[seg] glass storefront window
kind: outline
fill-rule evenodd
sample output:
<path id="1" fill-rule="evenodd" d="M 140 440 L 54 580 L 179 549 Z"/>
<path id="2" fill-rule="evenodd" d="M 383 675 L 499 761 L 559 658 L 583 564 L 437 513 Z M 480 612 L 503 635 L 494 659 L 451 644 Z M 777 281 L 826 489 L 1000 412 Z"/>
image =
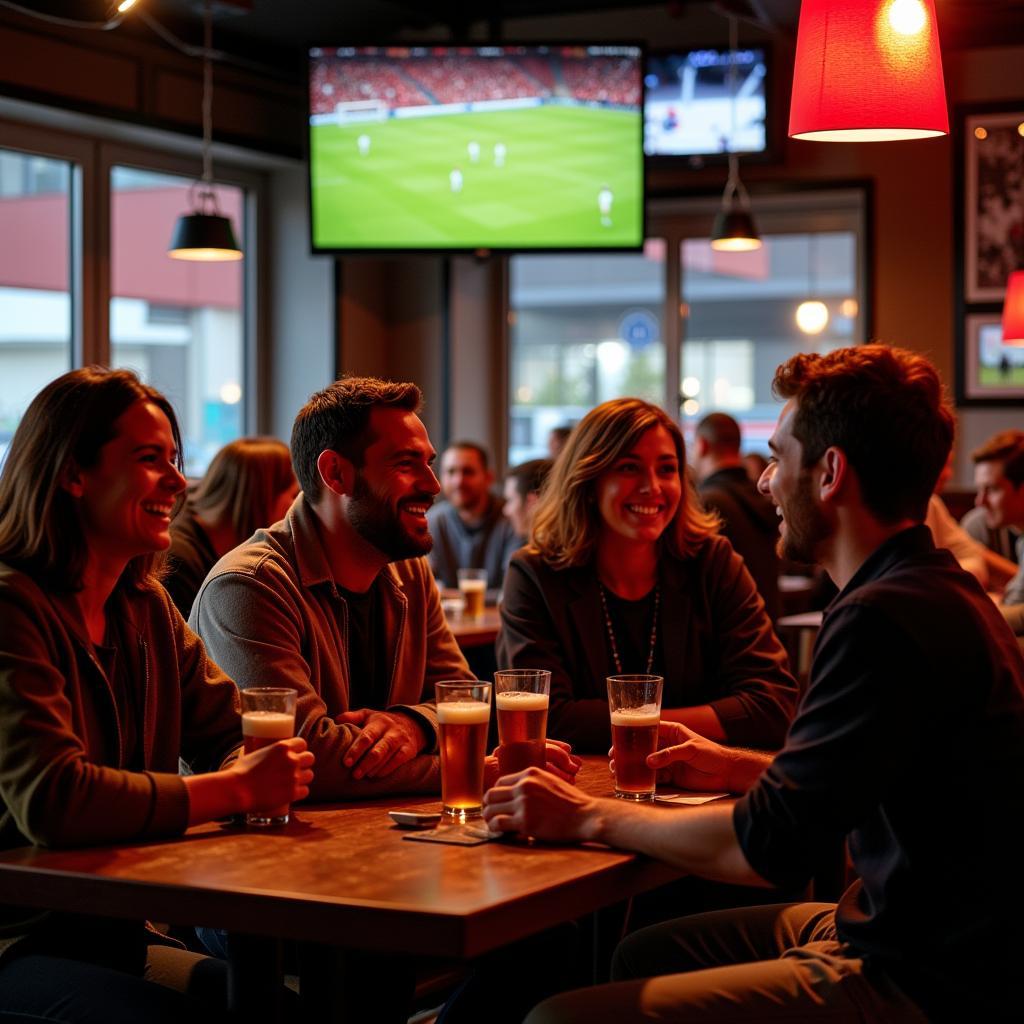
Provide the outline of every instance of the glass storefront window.
<path id="1" fill-rule="evenodd" d="M 547 455 L 547 439 L 552 428 L 576 423 L 592 406 L 611 398 L 633 394 L 661 405 L 665 390 L 665 348 L 662 327 L 665 298 L 664 241 L 650 240 L 642 253 L 576 256 L 521 256 L 510 259 L 510 328 L 509 465 Z"/>
<path id="2" fill-rule="evenodd" d="M 111 365 L 130 367 L 169 397 L 181 421 L 187 474 L 200 476 L 219 447 L 244 433 L 245 374 L 243 263 L 194 263 L 171 260 L 165 252 L 177 217 L 190 208 L 189 192 L 193 179 L 116 165 L 111 172 L 111 280 L 110 319 Z M 231 218 L 240 246 L 244 249 L 244 190 L 222 185 L 215 188 L 221 213 Z"/>
<path id="3" fill-rule="evenodd" d="M 765 452 L 779 410 L 770 390 L 776 367 L 797 352 L 825 352 L 861 341 L 860 309 L 857 274 L 857 235 L 852 230 L 764 234 L 762 249 L 748 253 L 714 252 L 707 239 L 686 238 L 681 245 L 681 291 L 684 320 L 680 385 L 683 423 L 688 435 L 698 420 L 712 411 L 724 411 L 736 417 L 744 431 L 744 449 Z"/>
<path id="4" fill-rule="evenodd" d="M 72 367 L 72 297 L 70 289 L 71 246 L 70 242 L 72 163 L 12 150 L 0 149 L 0 298 L 0 454 L 2 464 L 10 439 L 29 402 L 47 382 Z"/>

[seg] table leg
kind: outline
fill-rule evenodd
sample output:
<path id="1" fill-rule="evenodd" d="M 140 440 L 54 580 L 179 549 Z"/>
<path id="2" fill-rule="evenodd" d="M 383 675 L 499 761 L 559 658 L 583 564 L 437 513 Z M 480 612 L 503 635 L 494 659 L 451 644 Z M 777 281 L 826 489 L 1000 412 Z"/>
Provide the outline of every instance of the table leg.
<path id="1" fill-rule="evenodd" d="M 228 937 L 228 1008 L 247 1024 L 276 1024 L 284 1019 L 283 1008 L 283 980 L 281 942 L 275 939 L 232 932 Z"/>
<path id="2" fill-rule="evenodd" d="M 298 947 L 300 978 L 300 1019 L 325 1024 L 372 1021 L 376 1024 L 403 1024 L 409 1018 L 415 987 L 415 972 L 412 958 L 398 954 L 387 954 L 348 950 L 316 943 L 301 943 Z"/>
<path id="3" fill-rule="evenodd" d="M 629 910 L 629 902 L 621 902 L 596 910 L 590 915 L 591 943 L 591 984 L 597 985 L 607 983 L 610 979 L 610 969 L 612 956 L 618 944 L 622 939 Z"/>

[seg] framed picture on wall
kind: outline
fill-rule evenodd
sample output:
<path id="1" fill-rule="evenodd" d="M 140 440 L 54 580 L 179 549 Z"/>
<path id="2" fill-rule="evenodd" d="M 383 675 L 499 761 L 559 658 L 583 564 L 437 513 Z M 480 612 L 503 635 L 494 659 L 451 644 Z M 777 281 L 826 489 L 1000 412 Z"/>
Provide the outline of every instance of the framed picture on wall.
<path id="1" fill-rule="evenodd" d="M 1024 347 L 1002 344 L 1001 314 L 997 312 L 969 313 L 965 318 L 963 330 L 963 343 L 959 360 L 961 367 L 958 373 L 958 400 L 963 404 L 999 404 L 1024 403 Z"/>
<path id="2" fill-rule="evenodd" d="M 959 134 L 958 165 L 963 175 L 963 301 L 968 304 L 1002 302 L 1009 273 L 1024 266 L 1024 101 L 1013 105 L 995 105 L 989 110 L 968 108 L 961 111 L 963 121 Z"/>

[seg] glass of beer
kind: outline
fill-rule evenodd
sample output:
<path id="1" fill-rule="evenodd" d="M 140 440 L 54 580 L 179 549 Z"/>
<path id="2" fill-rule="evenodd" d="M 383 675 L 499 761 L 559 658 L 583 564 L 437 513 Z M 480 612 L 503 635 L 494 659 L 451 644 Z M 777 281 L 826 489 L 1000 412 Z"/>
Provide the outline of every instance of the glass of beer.
<path id="1" fill-rule="evenodd" d="M 546 762 L 546 732 L 551 674 L 549 670 L 511 669 L 496 671 L 494 678 L 494 695 L 500 744 L 497 752 L 501 774 L 511 774 L 532 766 L 543 768 Z"/>
<path id="2" fill-rule="evenodd" d="M 607 680 L 615 777 L 615 794 L 617 798 L 639 801 L 653 801 L 656 784 L 656 771 L 646 765 L 647 757 L 657 749 L 663 682 L 663 677 L 643 674 L 610 676 Z"/>
<path id="3" fill-rule="evenodd" d="M 490 712 L 491 687 L 489 683 L 462 680 L 436 683 L 436 695 L 441 763 L 442 811 L 449 822 L 461 822 L 481 816 L 484 784 L 484 769 Z"/>
<path id="4" fill-rule="evenodd" d="M 464 615 L 471 618 L 480 618 L 484 614 L 487 583 L 487 570 L 480 568 L 459 568 L 457 572 L 459 589 L 465 600 Z"/>
<path id="5" fill-rule="evenodd" d="M 253 687 L 241 690 L 242 726 L 245 754 L 249 754 L 280 740 L 292 737 L 295 731 L 296 691 L 290 688 L 266 687 Z M 247 825 L 262 827 L 285 825 L 289 820 L 290 806 L 248 812 L 246 816 Z"/>

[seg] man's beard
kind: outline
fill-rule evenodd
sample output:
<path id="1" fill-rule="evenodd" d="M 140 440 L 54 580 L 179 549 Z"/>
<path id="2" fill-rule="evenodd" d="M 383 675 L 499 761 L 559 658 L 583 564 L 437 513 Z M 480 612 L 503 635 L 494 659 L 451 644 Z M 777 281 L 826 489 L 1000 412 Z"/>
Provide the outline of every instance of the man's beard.
<path id="1" fill-rule="evenodd" d="M 357 473 L 352 494 L 348 504 L 348 518 L 351 525 L 361 537 L 380 551 L 391 561 L 423 556 L 433 548 L 433 540 L 428 531 L 422 537 L 411 534 L 402 524 L 399 511 L 373 491 L 365 481 L 361 474 Z M 433 495 L 421 494 L 403 500 L 400 504 L 429 505 L 433 504 Z"/>
<path id="2" fill-rule="evenodd" d="M 804 564 L 817 563 L 817 548 L 820 542 L 828 538 L 831 532 L 830 524 L 813 500 L 810 471 L 800 471 L 793 497 L 788 501 L 783 509 L 785 531 L 780 535 L 777 545 L 777 553 L 781 558 Z"/>

